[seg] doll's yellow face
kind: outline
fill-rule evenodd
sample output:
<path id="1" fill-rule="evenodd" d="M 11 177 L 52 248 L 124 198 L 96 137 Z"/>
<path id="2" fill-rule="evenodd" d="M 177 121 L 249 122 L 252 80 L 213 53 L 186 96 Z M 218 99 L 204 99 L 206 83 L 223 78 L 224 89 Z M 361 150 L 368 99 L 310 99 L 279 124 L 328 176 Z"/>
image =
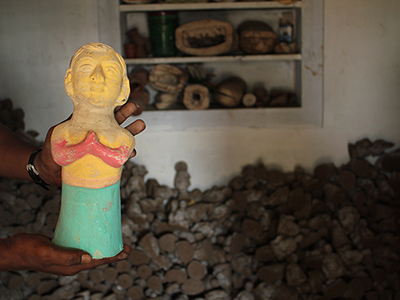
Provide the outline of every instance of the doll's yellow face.
<path id="1" fill-rule="evenodd" d="M 71 96 L 77 101 L 87 101 L 96 106 L 112 106 L 121 105 L 120 101 L 124 80 L 124 66 L 122 66 L 114 51 L 94 51 L 84 51 L 76 58 L 73 64 L 66 74 L 66 85 L 69 85 Z"/>

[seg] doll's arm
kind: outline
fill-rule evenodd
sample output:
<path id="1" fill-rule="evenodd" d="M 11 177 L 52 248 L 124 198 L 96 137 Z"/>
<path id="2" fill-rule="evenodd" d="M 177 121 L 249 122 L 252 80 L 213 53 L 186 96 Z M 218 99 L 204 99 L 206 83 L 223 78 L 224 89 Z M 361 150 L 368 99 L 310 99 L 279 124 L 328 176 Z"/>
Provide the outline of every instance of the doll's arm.
<path id="1" fill-rule="evenodd" d="M 69 164 L 83 157 L 88 154 L 98 157 L 106 163 L 111 166 L 115 168 L 121 167 L 129 157 L 131 151 L 129 147 L 122 145 L 117 148 L 110 148 L 100 143 L 97 136 L 94 132 L 90 131 L 84 140 L 77 144 L 71 145 L 67 145 L 67 141 L 64 139 L 55 140 L 53 143 L 53 157 L 57 164 L 64 166 Z"/>

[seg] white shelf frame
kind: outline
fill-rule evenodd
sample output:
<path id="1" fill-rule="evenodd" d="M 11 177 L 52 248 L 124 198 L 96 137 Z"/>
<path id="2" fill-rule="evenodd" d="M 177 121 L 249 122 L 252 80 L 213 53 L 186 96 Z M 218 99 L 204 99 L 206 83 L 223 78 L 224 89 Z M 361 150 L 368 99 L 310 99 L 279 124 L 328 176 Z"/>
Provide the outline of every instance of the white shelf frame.
<path id="1" fill-rule="evenodd" d="M 232 128 L 237 127 L 260 128 L 323 128 L 323 12 L 324 0 L 303 0 L 290 5 L 284 5 L 274 1 L 248 2 L 181 3 L 177 4 L 119 4 L 119 0 L 97 0 L 99 20 L 106 18 L 114 20 L 113 25 L 105 27 L 99 22 L 99 33 L 100 41 L 109 44 L 122 54 L 122 49 L 120 19 L 121 14 L 132 12 L 138 12 L 168 10 L 201 10 L 264 9 L 301 8 L 301 54 L 287 56 L 279 55 L 251 55 L 245 57 L 241 55 L 202 57 L 183 57 L 161 58 L 131 59 L 125 61 L 129 65 L 141 64 L 178 63 L 248 61 L 256 61 L 291 60 L 297 62 L 300 76 L 299 84 L 301 85 L 301 108 L 256 108 L 234 109 L 211 109 L 199 111 L 181 110 L 163 110 L 145 111 L 140 116 L 147 124 L 147 131 L 171 131 L 212 129 L 225 127 Z"/>
<path id="2" fill-rule="evenodd" d="M 285 54 L 279 55 L 274 54 L 270 55 L 232 55 L 210 56 L 198 56 L 176 57 L 145 58 L 141 58 L 125 59 L 126 65 L 140 65 L 147 64 L 145 65 L 160 64 L 175 64 L 186 63 L 219 62 L 250 61 L 266 61 L 287 60 L 292 61 L 296 60 L 300 61 L 302 58 L 301 54 Z"/>
<path id="3" fill-rule="evenodd" d="M 272 1 L 260 1 L 250 2 L 243 1 L 245 2 L 212 2 L 190 3 L 170 3 L 160 4 L 156 3 L 144 4 L 123 4 L 119 5 L 119 12 L 145 12 L 150 11 L 181 10 L 202 10 L 241 9 L 264 9 L 291 8 L 296 7 L 300 8 L 303 6 L 303 2 L 299 1 L 288 5 L 284 5 L 278 2 Z"/>

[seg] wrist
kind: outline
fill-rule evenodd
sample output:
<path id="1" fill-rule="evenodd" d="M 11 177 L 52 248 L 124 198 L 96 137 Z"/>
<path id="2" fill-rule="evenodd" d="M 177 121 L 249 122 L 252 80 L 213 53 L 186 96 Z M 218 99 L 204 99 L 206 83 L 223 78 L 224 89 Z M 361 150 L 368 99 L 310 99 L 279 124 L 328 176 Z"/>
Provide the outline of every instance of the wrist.
<path id="1" fill-rule="evenodd" d="M 12 243 L 13 245 L 12 237 L 11 237 L 4 239 L 0 239 L 0 251 L 2 254 L 2 259 L 0 259 L 0 272 L 5 271 L 9 271 L 18 269 L 18 266 L 16 258 L 15 259 L 16 254 L 12 249 Z"/>
<path id="2" fill-rule="evenodd" d="M 39 173 L 44 169 L 42 166 L 40 157 L 42 150 L 42 148 L 36 148 L 31 154 L 27 165 L 26 166 L 27 171 L 31 178 L 34 183 L 39 185 L 43 188 L 47 190 L 49 190 L 47 186 L 49 185 L 44 181 L 43 176 L 44 174 Z"/>

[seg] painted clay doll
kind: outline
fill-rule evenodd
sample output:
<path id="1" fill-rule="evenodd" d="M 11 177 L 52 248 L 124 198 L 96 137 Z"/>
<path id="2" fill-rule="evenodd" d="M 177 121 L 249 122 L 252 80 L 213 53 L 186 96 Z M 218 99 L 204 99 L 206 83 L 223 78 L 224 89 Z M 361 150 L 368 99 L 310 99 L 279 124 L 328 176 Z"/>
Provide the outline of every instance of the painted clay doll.
<path id="1" fill-rule="evenodd" d="M 90 43 L 81 47 L 73 56 L 65 76 L 65 89 L 68 96 L 72 99 L 74 106 L 72 117 L 67 121 L 57 126 L 54 130 L 51 141 L 53 158 L 62 168 L 62 198 L 59 218 L 54 234 L 53 243 L 65 247 L 82 249 L 88 252 L 96 259 L 115 256 L 123 249 L 121 226 L 120 191 L 120 180 L 122 167 L 132 152 L 135 144 L 134 137 L 126 130 L 119 126 L 114 117 L 114 108 L 123 105 L 127 100 L 130 92 L 129 83 L 123 58 L 107 45 L 99 43 Z"/>

